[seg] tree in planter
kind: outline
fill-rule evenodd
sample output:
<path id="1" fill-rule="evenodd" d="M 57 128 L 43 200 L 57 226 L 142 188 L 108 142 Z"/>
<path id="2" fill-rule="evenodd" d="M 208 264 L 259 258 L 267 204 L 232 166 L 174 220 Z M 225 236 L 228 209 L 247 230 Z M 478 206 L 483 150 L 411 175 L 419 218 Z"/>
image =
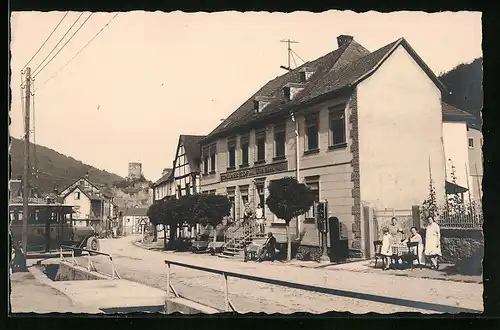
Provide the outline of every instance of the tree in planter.
<path id="1" fill-rule="evenodd" d="M 281 179 L 271 182 L 268 189 L 269 193 L 266 203 L 272 213 L 285 221 L 287 240 L 287 260 L 291 261 L 291 243 L 290 230 L 289 226 L 292 219 L 306 213 L 314 204 L 315 196 L 307 186 L 298 182 L 294 177 L 286 177 Z"/>
<path id="2" fill-rule="evenodd" d="M 154 203 L 148 208 L 147 215 L 149 217 L 150 221 L 153 226 L 153 234 L 154 232 L 153 242 L 157 242 L 157 226 L 161 224 L 162 224 L 162 217 L 161 211 L 162 205 L 162 201 L 154 201 Z"/>
<path id="3" fill-rule="evenodd" d="M 194 201 L 193 206 L 194 219 L 199 223 L 205 226 L 210 225 L 213 227 L 214 233 L 214 242 L 216 242 L 217 234 L 217 226 L 221 224 L 224 217 L 229 215 L 231 210 L 231 203 L 229 199 L 225 196 L 220 195 L 202 194 L 197 195 L 192 195 Z"/>

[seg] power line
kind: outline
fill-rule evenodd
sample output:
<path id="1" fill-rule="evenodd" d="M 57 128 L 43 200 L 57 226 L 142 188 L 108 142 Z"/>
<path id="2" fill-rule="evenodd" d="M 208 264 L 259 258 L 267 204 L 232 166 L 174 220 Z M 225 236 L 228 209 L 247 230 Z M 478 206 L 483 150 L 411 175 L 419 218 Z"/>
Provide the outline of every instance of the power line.
<path id="1" fill-rule="evenodd" d="M 52 49 L 47 55 L 33 71 L 34 74 L 40 67 L 55 50 L 57 47 L 63 40 L 66 36 L 76 24 L 81 17 L 84 15 L 83 11 L 73 23 L 63 36 Z"/>
<path id="2" fill-rule="evenodd" d="M 40 51 L 51 37 L 66 17 L 68 15 L 69 11 L 67 11 L 56 26 L 49 35 L 39 48 L 31 58 L 24 66 L 22 69 L 23 71 L 35 57 Z"/>
<path id="3" fill-rule="evenodd" d="M 118 15 L 120 13 L 116 13 L 105 25 L 101 30 L 97 32 L 97 34 L 87 42 L 87 44 L 83 47 L 64 65 L 53 75 L 41 84 L 35 91 L 35 92 L 47 83 L 54 78 L 67 66 L 81 53 L 82 53 L 87 46 L 108 26 Z"/>
<path id="4" fill-rule="evenodd" d="M 303 63 L 306 63 L 305 59 L 304 61 L 292 48 L 291 52 L 297 56 Z"/>
<path id="5" fill-rule="evenodd" d="M 70 37 L 63 45 L 54 55 L 39 71 L 34 74 L 34 78 L 49 64 L 64 48 L 72 39 L 87 22 L 94 13 L 91 13 L 86 19 L 79 27 Z"/>
<path id="6" fill-rule="evenodd" d="M 291 54 L 291 57 L 295 66 L 295 68 L 297 68 L 297 64 L 295 58 L 293 54 L 293 51 Z"/>
<path id="7" fill-rule="evenodd" d="M 36 119 L 35 112 L 35 93 L 33 90 L 32 95 L 32 113 L 33 131 L 32 129 L 33 137 L 33 161 L 34 159 L 33 166 L 33 187 L 36 192 L 37 186 L 37 181 L 38 175 L 37 170 L 38 172 L 37 165 L 37 156 L 36 135 L 36 128 L 35 117 Z M 32 82 L 33 89 L 35 89 L 35 82 L 33 79 Z"/>

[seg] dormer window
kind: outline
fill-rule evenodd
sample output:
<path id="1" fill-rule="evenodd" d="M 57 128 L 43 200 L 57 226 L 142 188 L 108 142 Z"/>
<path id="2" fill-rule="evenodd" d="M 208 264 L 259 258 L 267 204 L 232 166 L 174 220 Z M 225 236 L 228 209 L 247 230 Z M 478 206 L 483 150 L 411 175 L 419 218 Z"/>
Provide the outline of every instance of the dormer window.
<path id="1" fill-rule="evenodd" d="M 303 90 L 304 86 L 303 84 L 289 83 L 283 87 L 283 90 L 284 96 L 287 101 L 291 100 L 295 99 L 294 98 L 297 94 L 298 93 Z"/>
<path id="2" fill-rule="evenodd" d="M 283 89 L 284 96 L 286 100 L 291 100 L 291 92 L 290 87 L 286 86 Z"/>
<path id="3" fill-rule="evenodd" d="M 300 82 L 302 83 L 306 83 L 314 73 L 314 71 L 313 69 L 308 67 L 303 67 L 305 68 L 300 69 L 299 74 Z"/>
<path id="4" fill-rule="evenodd" d="M 254 99 L 254 113 L 259 113 L 271 102 L 271 98 L 263 96 L 259 96 Z"/>

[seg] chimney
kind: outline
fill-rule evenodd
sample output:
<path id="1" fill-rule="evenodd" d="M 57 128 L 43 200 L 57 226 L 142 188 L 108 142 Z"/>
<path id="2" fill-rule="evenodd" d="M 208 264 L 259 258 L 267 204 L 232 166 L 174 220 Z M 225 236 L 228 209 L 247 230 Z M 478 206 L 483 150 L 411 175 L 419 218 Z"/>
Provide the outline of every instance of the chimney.
<path id="1" fill-rule="evenodd" d="M 58 185 L 55 185 L 53 191 L 57 196 L 59 193 Z"/>
<path id="2" fill-rule="evenodd" d="M 337 38 L 338 48 L 340 48 L 345 45 L 350 43 L 353 39 L 353 37 L 348 35 L 339 35 Z"/>
<path id="3" fill-rule="evenodd" d="M 85 179 L 89 180 L 89 172 L 87 171 L 84 176 L 85 178 Z"/>

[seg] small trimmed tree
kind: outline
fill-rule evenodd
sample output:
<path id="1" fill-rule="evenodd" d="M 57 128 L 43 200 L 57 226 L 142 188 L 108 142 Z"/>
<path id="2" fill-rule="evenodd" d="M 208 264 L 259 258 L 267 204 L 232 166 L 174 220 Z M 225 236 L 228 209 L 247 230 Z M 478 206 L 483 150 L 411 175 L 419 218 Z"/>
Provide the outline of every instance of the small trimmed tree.
<path id="1" fill-rule="evenodd" d="M 204 226 L 211 225 L 214 230 L 214 242 L 216 241 L 217 235 L 217 226 L 221 224 L 224 217 L 230 214 L 231 207 L 231 203 L 226 196 L 218 195 L 199 194 L 191 196 L 193 201 L 192 204 L 193 220 L 193 224 L 200 224 Z"/>
<path id="2" fill-rule="evenodd" d="M 298 182 L 294 177 L 287 177 L 271 182 L 268 189 L 269 193 L 266 203 L 272 213 L 285 221 L 287 240 L 287 260 L 291 261 L 291 254 L 290 221 L 294 218 L 306 213 L 314 204 L 315 200 L 315 196 L 307 186 Z"/>
<path id="3" fill-rule="evenodd" d="M 147 215 L 149 217 L 150 221 L 153 226 L 153 234 L 154 232 L 153 242 L 156 242 L 158 234 L 157 230 L 157 226 L 161 224 L 162 224 L 161 219 L 161 208 L 162 206 L 161 201 L 154 201 L 154 203 L 148 208 Z"/>

